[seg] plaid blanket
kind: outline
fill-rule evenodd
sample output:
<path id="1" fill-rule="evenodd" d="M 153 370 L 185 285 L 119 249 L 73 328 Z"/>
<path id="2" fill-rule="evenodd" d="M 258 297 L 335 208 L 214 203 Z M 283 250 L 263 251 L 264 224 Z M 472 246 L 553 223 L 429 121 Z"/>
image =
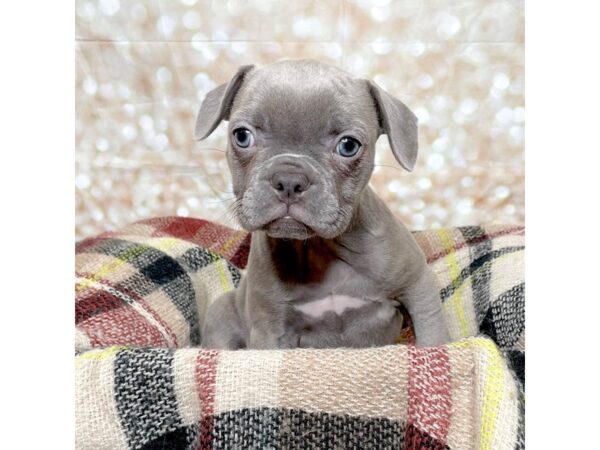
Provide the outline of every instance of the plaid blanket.
<path id="1" fill-rule="evenodd" d="M 200 341 L 200 327 L 208 304 L 220 294 L 236 287 L 247 259 L 251 236 L 204 220 L 170 217 L 140 221 L 123 229 L 79 242 L 76 249 L 76 446 L 81 449 L 207 449 L 211 448 L 270 449 L 304 448 L 507 449 L 524 448 L 524 334 L 523 227 L 511 226 L 466 227 L 414 232 L 416 238 L 440 282 L 441 295 L 452 336 L 457 342 L 442 347 L 421 349 L 408 344 L 366 349 L 243 351 L 217 351 L 194 348 Z M 410 344 L 413 338 L 409 321 L 399 339 Z"/>

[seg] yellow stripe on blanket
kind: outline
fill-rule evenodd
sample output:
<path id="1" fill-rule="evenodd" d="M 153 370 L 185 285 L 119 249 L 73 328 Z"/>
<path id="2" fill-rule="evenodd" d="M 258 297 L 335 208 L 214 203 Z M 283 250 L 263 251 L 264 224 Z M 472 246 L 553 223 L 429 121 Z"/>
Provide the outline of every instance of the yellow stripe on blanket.
<path id="1" fill-rule="evenodd" d="M 115 355 L 123 349 L 128 348 L 125 346 L 113 346 L 105 348 L 96 350 L 91 350 L 76 356 L 75 360 L 77 365 L 85 360 L 95 360 L 100 361 L 105 360 Z"/>
<path id="2" fill-rule="evenodd" d="M 443 306 L 445 310 L 452 306 L 458 321 L 460 329 L 461 337 L 465 337 L 469 336 L 467 320 L 465 316 L 464 307 L 462 301 L 462 294 L 463 284 L 457 286 L 452 295 L 444 304 Z M 449 269 L 451 280 L 457 280 L 460 275 L 460 270 L 454 246 L 448 230 L 444 229 L 439 229 L 437 232 L 446 251 L 448 252 L 444 259 Z"/>
<path id="3" fill-rule="evenodd" d="M 491 340 L 484 338 L 473 338 L 450 344 L 450 346 L 461 348 L 470 347 L 474 347 L 484 351 L 480 354 L 483 359 L 482 364 L 482 368 L 485 374 L 483 384 L 483 400 L 481 408 L 480 443 L 479 449 L 484 450 L 491 450 L 493 447 L 493 441 L 496 428 L 499 410 L 506 381 L 503 363 L 503 359 L 497 347 Z"/>
<path id="4" fill-rule="evenodd" d="M 218 255 L 214 254 L 212 255 L 214 263 L 213 265 L 217 273 L 223 292 L 231 290 L 232 285 L 228 273 L 227 265 L 226 261 Z"/>
<path id="5" fill-rule="evenodd" d="M 163 251 L 167 251 L 175 246 L 179 241 L 178 239 L 170 238 L 161 238 L 154 241 L 152 245 L 140 244 L 140 246 L 133 247 L 127 250 L 118 256 L 118 259 L 114 259 L 102 266 L 89 278 L 78 283 L 76 287 L 76 292 L 79 292 L 92 286 L 95 281 L 106 278 L 106 276 L 115 271 L 122 266 L 130 261 L 134 258 L 139 256 L 151 249 L 157 249 Z"/>

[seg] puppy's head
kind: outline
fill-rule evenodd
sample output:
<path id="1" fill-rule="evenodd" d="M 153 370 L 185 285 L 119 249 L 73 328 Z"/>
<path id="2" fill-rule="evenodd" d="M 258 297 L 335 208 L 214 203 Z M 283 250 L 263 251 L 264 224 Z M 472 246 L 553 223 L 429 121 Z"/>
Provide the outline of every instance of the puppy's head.
<path id="1" fill-rule="evenodd" d="M 374 167 L 375 143 L 381 133 L 387 134 L 393 153 L 401 165 L 409 171 L 413 168 L 417 153 L 417 120 L 413 113 L 402 103 L 369 81 L 352 77 L 340 69 L 314 61 L 281 61 L 264 67 L 242 66 L 229 82 L 208 93 L 201 106 L 196 122 L 195 135 L 198 140 L 207 138 L 223 119 L 229 121 L 227 157 L 233 180 L 233 190 L 237 199 L 235 211 L 242 226 L 249 231 L 264 230 L 271 237 L 303 239 L 316 235 L 328 239 L 338 236 L 347 228 Z"/>

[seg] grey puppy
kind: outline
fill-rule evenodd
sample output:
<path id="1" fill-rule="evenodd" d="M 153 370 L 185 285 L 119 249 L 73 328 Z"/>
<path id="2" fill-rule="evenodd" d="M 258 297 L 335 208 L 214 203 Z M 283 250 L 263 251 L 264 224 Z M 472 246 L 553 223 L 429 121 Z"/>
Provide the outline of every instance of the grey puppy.
<path id="1" fill-rule="evenodd" d="M 198 141 L 209 136 L 222 120 L 229 120 L 227 159 L 232 174 L 236 216 L 243 227 L 252 233 L 251 249 L 246 273 L 237 289 L 222 296 L 209 306 L 204 323 L 202 346 L 212 348 L 231 349 L 250 348 L 263 349 L 309 347 L 367 347 L 394 343 L 400 332 L 403 318 L 397 306 L 402 302 L 412 317 L 417 345 L 432 346 L 449 342 L 449 335 L 443 314 L 436 277 L 427 266 L 424 256 L 409 231 L 401 224 L 367 184 L 374 167 L 375 143 L 380 134 L 386 133 L 394 156 L 405 169 L 412 170 L 417 156 L 417 121 L 415 115 L 401 102 L 371 82 L 355 78 L 338 68 L 311 60 L 281 61 L 261 67 L 241 66 L 231 80 L 209 92 L 201 105 L 194 130 Z"/>

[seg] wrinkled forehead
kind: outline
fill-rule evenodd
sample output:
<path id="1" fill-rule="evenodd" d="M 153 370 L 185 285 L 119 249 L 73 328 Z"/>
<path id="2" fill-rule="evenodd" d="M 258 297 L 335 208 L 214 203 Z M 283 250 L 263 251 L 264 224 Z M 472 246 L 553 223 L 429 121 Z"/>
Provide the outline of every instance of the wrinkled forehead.
<path id="1" fill-rule="evenodd" d="M 230 121 L 245 121 L 254 126 L 273 133 L 285 132 L 289 136 L 297 135 L 301 136 L 343 132 L 349 129 L 355 129 L 369 137 L 378 125 L 376 109 L 366 83 L 362 80 L 354 79 L 342 73 L 320 73 L 312 74 L 299 71 L 264 71 L 258 70 L 248 76 L 237 95 L 233 104 Z"/>

